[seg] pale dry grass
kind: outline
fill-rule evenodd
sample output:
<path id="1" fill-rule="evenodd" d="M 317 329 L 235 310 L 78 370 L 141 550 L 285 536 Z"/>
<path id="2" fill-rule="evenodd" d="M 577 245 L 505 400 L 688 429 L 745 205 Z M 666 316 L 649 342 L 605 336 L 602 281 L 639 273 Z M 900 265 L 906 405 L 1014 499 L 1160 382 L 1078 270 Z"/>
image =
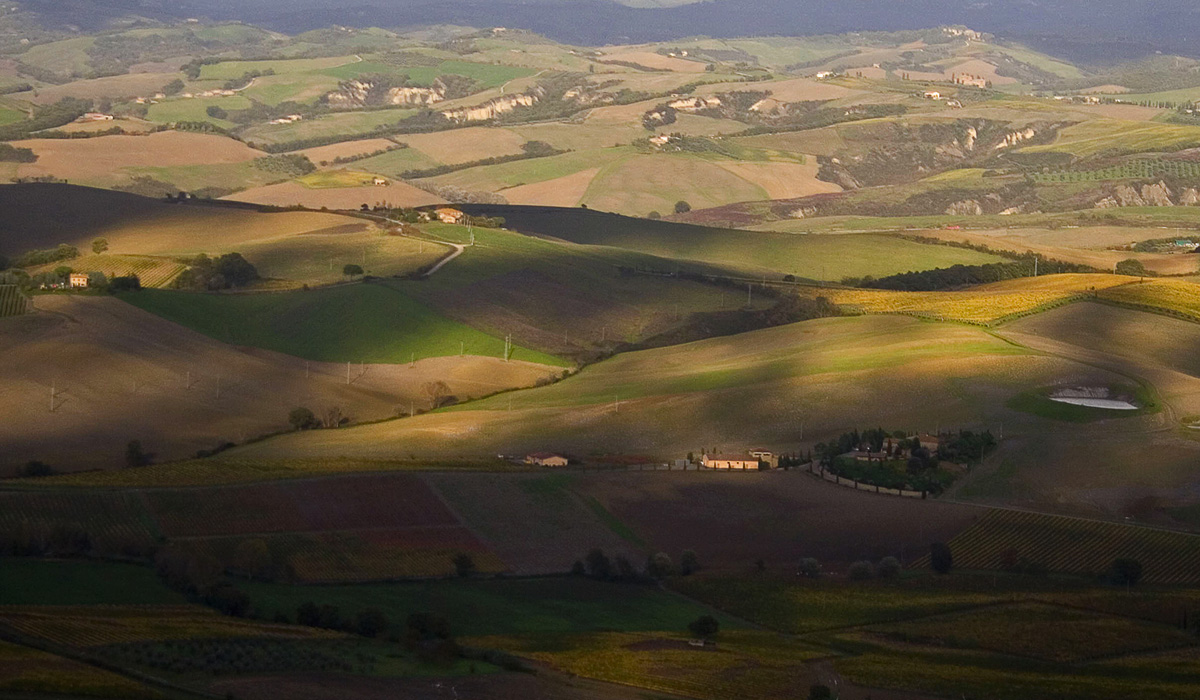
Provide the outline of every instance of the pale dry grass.
<path id="1" fill-rule="evenodd" d="M 817 179 L 819 167 L 813 158 L 806 164 L 791 163 L 717 162 L 719 167 L 764 189 L 770 199 L 787 199 L 841 191 L 841 186 Z"/>
<path id="2" fill-rule="evenodd" d="M 440 163 L 451 165 L 494 157 L 521 153 L 521 146 L 527 140 L 510 129 L 490 127 L 471 127 L 427 134 L 411 134 L 404 137 L 406 143 Z"/>
<path id="3" fill-rule="evenodd" d="M 445 200 L 403 182 L 391 181 L 385 186 L 348 187 L 344 188 L 309 188 L 295 181 L 253 188 L 224 197 L 228 200 L 276 206 L 291 206 L 298 205 L 313 209 L 326 208 L 333 210 L 357 210 L 364 204 L 371 206 L 382 203 L 397 207 L 416 207 L 441 203 Z"/>
<path id="4" fill-rule="evenodd" d="M 576 207 L 586 194 L 589 186 L 601 168 L 592 168 L 556 179 L 500 190 L 500 194 L 506 198 L 510 204 L 567 207 Z"/>
<path id="5" fill-rule="evenodd" d="M 22 142 L 22 146 L 33 150 L 38 156 L 38 162 L 20 165 L 19 174 L 23 177 L 41 177 L 52 176 L 73 182 L 112 183 L 126 180 L 121 170 L 132 167 L 153 167 L 242 163 L 266 155 L 235 140 L 220 136 L 185 132 L 167 131 L 138 136 L 119 135 L 85 139 L 35 139 Z"/>
<path id="6" fill-rule="evenodd" d="M 606 54 L 600 61 L 605 62 L 618 61 L 638 65 L 652 70 L 681 73 L 705 73 L 706 63 L 661 55 L 651 51 L 641 51 L 633 50 Z"/>
<path id="7" fill-rule="evenodd" d="M 295 152 L 306 157 L 315 164 L 320 165 L 323 161 L 330 162 L 338 158 L 350 158 L 368 154 L 385 149 L 398 146 L 395 142 L 384 138 L 377 138 L 345 142 L 303 150 Z"/>

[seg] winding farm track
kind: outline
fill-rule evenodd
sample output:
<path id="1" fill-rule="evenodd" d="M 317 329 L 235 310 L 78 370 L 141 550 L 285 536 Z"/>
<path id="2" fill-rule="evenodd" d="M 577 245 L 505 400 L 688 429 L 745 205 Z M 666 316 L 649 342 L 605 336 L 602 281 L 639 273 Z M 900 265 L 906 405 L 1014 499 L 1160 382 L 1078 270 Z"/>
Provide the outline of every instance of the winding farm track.
<path id="1" fill-rule="evenodd" d="M 443 258 L 430 269 L 421 276 L 428 279 L 466 251 L 467 245 L 454 243 L 437 239 L 427 239 L 417 238 L 403 233 L 399 233 L 403 237 L 410 238 L 416 240 L 429 240 L 433 243 L 450 247 L 453 250 L 447 256 Z M 363 213 L 362 216 L 399 226 L 402 222 L 396 221 L 386 217 Z"/>

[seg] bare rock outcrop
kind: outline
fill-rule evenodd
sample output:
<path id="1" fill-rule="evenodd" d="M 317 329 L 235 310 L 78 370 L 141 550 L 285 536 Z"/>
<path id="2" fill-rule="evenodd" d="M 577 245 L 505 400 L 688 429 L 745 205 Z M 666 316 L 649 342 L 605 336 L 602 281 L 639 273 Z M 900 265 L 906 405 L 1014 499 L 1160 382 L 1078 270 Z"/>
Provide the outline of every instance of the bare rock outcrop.
<path id="1" fill-rule="evenodd" d="M 984 214 L 984 209 L 980 202 L 976 200 L 963 200 L 952 204 L 945 210 L 945 214 L 949 215 L 966 216 L 980 216 Z"/>
<path id="2" fill-rule="evenodd" d="M 1186 188 L 1180 193 L 1178 205 L 1182 206 L 1200 206 L 1200 192 L 1195 188 Z"/>

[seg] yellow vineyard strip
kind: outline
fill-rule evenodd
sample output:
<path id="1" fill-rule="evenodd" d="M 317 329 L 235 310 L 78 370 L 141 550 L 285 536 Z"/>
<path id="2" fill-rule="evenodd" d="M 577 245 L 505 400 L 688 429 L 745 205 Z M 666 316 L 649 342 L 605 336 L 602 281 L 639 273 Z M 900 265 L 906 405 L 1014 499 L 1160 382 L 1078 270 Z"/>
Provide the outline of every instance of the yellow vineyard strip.
<path id="1" fill-rule="evenodd" d="M 184 264 L 170 258 L 136 255 L 101 254 L 84 256 L 73 259 L 41 266 L 30 270 L 31 273 L 40 273 L 51 272 L 62 265 L 80 273 L 101 272 L 108 277 L 137 275 L 143 287 L 164 287 L 186 268 Z"/>
<path id="2" fill-rule="evenodd" d="M 1090 274 L 1066 274 L 1014 280 L 984 285 L 961 291 L 913 292 L 859 289 L 805 288 L 802 293 L 811 296 L 824 296 L 834 303 L 853 311 L 875 314 L 908 314 L 943 320 L 989 325 L 1007 317 L 1028 313 L 1049 306 L 1135 282 L 1138 278 L 1114 275 Z"/>
<path id="3" fill-rule="evenodd" d="M 1155 279 L 1105 290 L 1100 293 L 1100 298 L 1119 303 L 1161 310 L 1200 321 L 1200 285 L 1191 282 L 1171 279 Z"/>
<path id="4" fill-rule="evenodd" d="M 604 633 L 573 636 L 555 644 L 551 651 L 534 642 L 510 637 L 489 637 L 469 640 L 474 645 L 503 649 L 550 664 L 563 671 L 584 677 L 705 700 L 731 700 L 748 697 L 792 697 L 796 688 L 811 684 L 804 661 L 826 655 L 798 642 L 769 633 L 745 631 L 721 632 L 718 648 L 696 648 L 688 645 L 686 636 L 654 634 Z"/>

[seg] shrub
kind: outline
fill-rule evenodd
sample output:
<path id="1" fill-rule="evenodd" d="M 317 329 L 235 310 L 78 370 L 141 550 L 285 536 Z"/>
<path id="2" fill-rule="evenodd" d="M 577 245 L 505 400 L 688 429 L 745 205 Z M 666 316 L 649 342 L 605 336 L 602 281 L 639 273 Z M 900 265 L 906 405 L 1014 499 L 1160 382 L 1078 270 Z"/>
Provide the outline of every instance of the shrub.
<path id="1" fill-rule="evenodd" d="M 611 560 L 604 554 L 602 550 L 597 548 L 589 551 L 585 559 L 587 571 L 590 576 L 597 579 L 606 580 L 612 577 L 613 573 L 613 566 Z"/>
<path id="2" fill-rule="evenodd" d="M 676 214 L 682 214 L 690 212 L 692 208 L 688 202 L 682 200 L 675 203 L 674 210 Z"/>
<path id="3" fill-rule="evenodd" d="M 889 556 L 882 559 L 876 567 L 876 574 L 883 579 L 890 579 L 897 578 L 902 571 L 902 567 L 899 561 L 894 557 Z"/>
<path id="4" fill-rule="evenodd" d="M 953 568 L 953 560 L 952 553 L 948 545 L 940 542 L 932 543 L 930 550 L 931 562 L 931 568 L 936 572 L 940 574 L 947 574 Z"/>
<path id="5" fill-rule="evenodd" d="M 320 426 L 320 422 L 312 411 L 305 407 L 297 407 L 290 412 L 288 416 L 288 423 L 296 430 L 305 430 L 315 428 Z"/>
<path id="6" fill-rule="evenodd" d="M 125 460 L 126 466 L 131 468 L 145 466 L 152 462 L 152 455 L 146 452 L 139 440 L 132 440 L 127 445 L 125 453 Z"/>
<path id="7" fill-rule="evenodd" d="M 851 580 L 867 580 L 872 578 L 875 573 L 873 565 L 868 561 L 858 561 L 851 564 L 848 570 L 848 575 Z"/>
<path id="8" fill-rule="evenodd" d="M 354 264 L 346 264 L 343 269 L 343 275 L 349 277 L 359 276 L 364 274 L 364 270 L 360 265 Z"/>
<path id="9" fill-rule="evenodd" d="M 1140 561 L 1129 558 L 1118 558 L 1112 564 L 1109 571 L 1109 579 L 1114 585 L 1131 586 L 1135 585 L 1141 578 L 1143 574 L 1143 566 Z"/>
<path id="10" fill-rule="evenodd" d="M 476 565 L 472 558 L 468 554 L 459 552 L 453 559 L 456 574 L 460 577 L 465 578 L 472 576 L 476 571 Z"/>
<path id="11" fill-rule="evenodd" d="M 370 638 L 376 638 L 388 630 L 389 626 L 389 622 L 386 616 L 381 610 L 374 608 L 369 608 L 359 613 L 355 621 L 355 631 L 362 636 Z"/>
<path id="12" fill-rule="evenodd" d="M 675 571 L 674 565 L 670 557 L 666 553 L 660 552 L 647 559 L 646 572 L 650 577 L 657 579 L 663 579 L 672 575 Z"/>
<path id="13" fill-rule="evenodd" d="M 701 639 L 707 640 L 711 639 L 717 635 L 720 628 L 719 621 L 711 615 L 705 615 L 700 617 L 688 624 L 688 630 L 694 636 Z"/>
<path id="14" fill-rule="evenodd" d="M 40 461 L 35 460 L 27 463 L 20 471 L 20 476 L 34 478 L 52 476 L 58 472 L 48 465 Z"/>
<path id="15" fill-rule="evenodd" d="M 808 557 L 800 560 L 798 567 L 798 574 L 808 578 L 819 578 L 822 574 L 820 563 L 814 558 Z"/>
<path id="16" fill-rule="evenodd" d="M 113 277 L 109 282 L 109 292 L 114 293 L 138 291 L 142 289 L 138 275 L 128 275 L 124 276 Z"/>
<path id="17" fill-rule="evenodd" d="M 679 571 L 681 575 L 686 576 L 690 575 L 700 569 L 700 565 L 696 553 L 692 550 L 685 550 L 680 557 Z"/>

